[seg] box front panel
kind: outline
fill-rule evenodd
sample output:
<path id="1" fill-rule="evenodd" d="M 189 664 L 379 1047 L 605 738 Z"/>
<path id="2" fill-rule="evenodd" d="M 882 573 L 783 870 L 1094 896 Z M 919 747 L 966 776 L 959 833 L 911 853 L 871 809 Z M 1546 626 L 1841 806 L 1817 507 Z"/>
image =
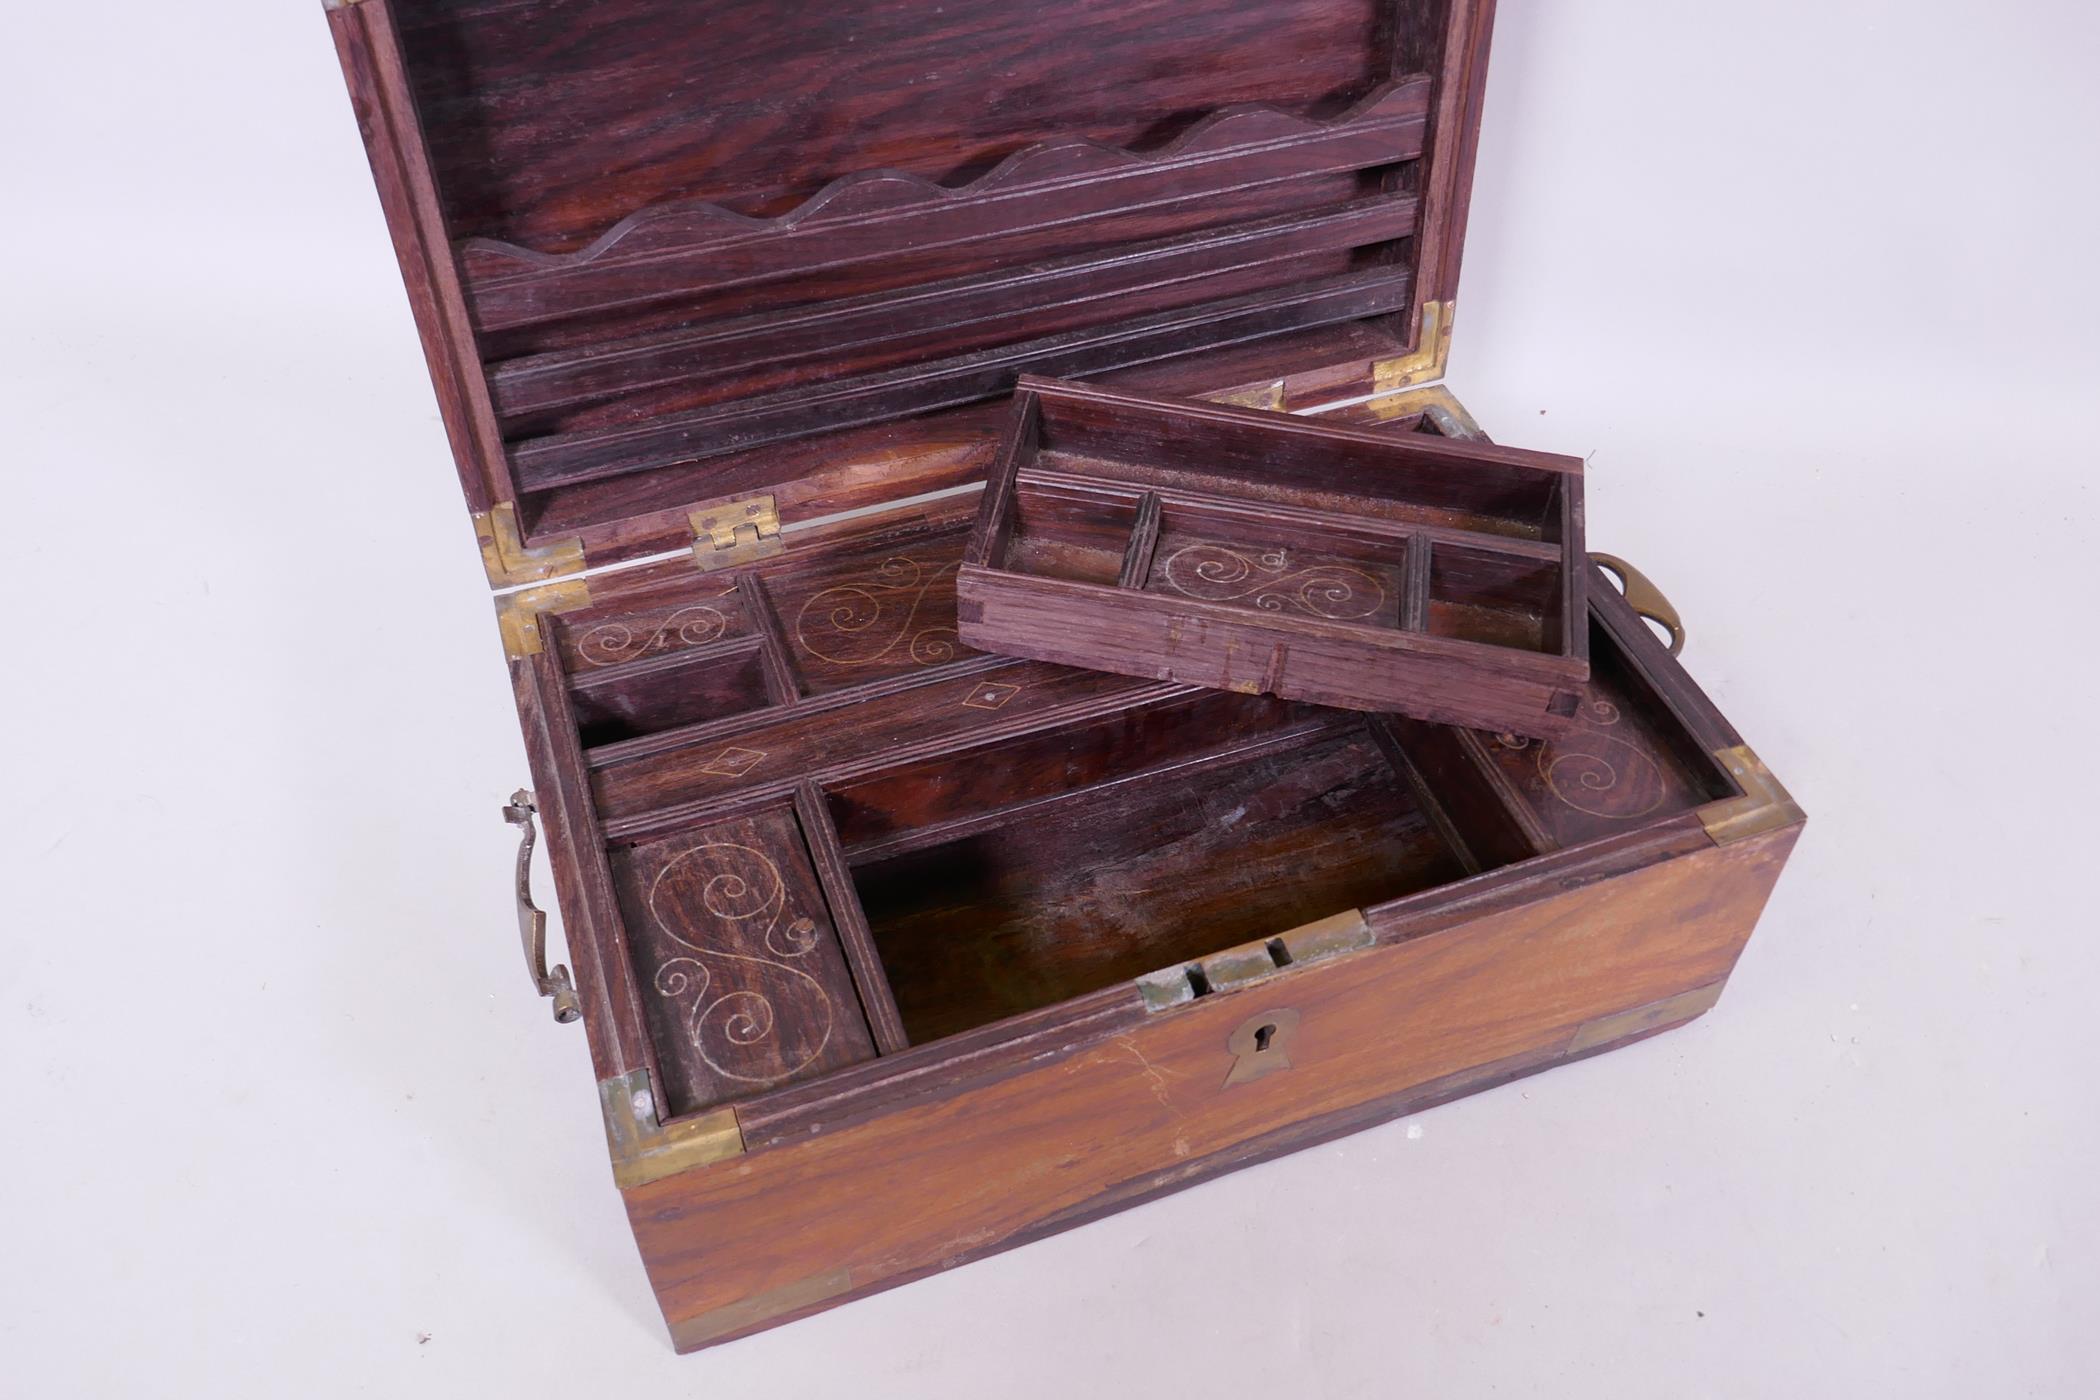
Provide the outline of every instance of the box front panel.
<path id="1" fill-rule="evenodd" d="M 1271 1151 L 1364 1124 L 1366 1107 L 1386 1100 L 1398 1112 L 1409 1090 L 1456 1092 L 1474 1071 L 1489 1081 L 1682 1021 L 1712 1002 L 1752 927 L 1796 834 L 1795 827 L 1715 848 L 1694 821 L 1673 836 L 1657 832 L 1649 865 L 1563 894 L 1202 998 L 1019 1074 L 927 1096 L 871 1119 L 801 1137 L 628 1191 L 626 1204 L 661 1304 L 682 1349 L 709 1344 L 1010 1245 L 1156 1190 L 1239 1165 L 1254 1144 Z"/>

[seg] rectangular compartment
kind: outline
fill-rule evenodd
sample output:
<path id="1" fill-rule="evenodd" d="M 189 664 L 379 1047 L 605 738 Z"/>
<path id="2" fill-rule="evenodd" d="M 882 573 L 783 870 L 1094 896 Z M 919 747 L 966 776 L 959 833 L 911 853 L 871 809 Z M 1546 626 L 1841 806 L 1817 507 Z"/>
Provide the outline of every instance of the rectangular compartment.
<path id="1" fill-rule="evenodd" d="M 1031 378 L 1024 380 L 957 582 L 959 636 L 983 651 L 1484 728 L 1548 736 L 1566 726 L 1587 668 L 1586 631 L 1567 622 L 1583 612 L 1581 462 L 1571 458 L 1332 426 L 1274 414 Z M 1129 537 L 1119 570 L 1110 569 L 1116 538 Z"/>
<path id="2" fill-rule="evenodd" d="M 1132 751 L 1066 795 L 975 824 L 950 815 L 936 843 L 887 849 L 852 864 L 853 882 L 910 1040 L 918 1044 L 1086 994 L 1160 969 L 1458 878 L 1466 867 L 1379 746 L 1357 720 L 1279 741 L 1255 742 L 1202 756 Z M 956 757 L 958 768 L 1005 764 L 1007 756 L 997 751 Z M 1177 738 L 1181 748 L 1200 748 L 1215 737 L 1192 725 Z"/>
<path id="3" fill-rule="evenodd" d="M 1160 507 L 1160 523 L 1143 578 L 1143 589 L 1164 596 L 1225 605 L 1279 618 L 1303 617 L 1390 629 L 1402 628 L 1408 605 L 1410 540 L 1403 536 L 1382 539 L 1276 520 L 1249 520 L 1244 514 L 1178 502 Z"/>
<path id="4" fill-rule="evenodd" d="M 663 654 L 587 674 L 573 686 L 572 705 L 584 745 L 594 748 L 757 709 L 771 703 L 760 650 L 757 646 L 737 643 L 729 646 Z"/>

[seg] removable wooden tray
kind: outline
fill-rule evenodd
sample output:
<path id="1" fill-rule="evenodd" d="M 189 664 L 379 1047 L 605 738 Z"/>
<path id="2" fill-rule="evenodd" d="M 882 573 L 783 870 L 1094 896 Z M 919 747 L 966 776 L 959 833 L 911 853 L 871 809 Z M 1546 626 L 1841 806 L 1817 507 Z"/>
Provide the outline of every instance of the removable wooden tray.
<path id="1" fill-rule="evenodd" d="M 1496 446 L 1346 429 L 1287 415 L 1134 394 L 1024 375 L 957 582 L 961 640 L 987 652 L 1545 738 L 1567 729 L 1588 673 L 1581 460 Z"/>

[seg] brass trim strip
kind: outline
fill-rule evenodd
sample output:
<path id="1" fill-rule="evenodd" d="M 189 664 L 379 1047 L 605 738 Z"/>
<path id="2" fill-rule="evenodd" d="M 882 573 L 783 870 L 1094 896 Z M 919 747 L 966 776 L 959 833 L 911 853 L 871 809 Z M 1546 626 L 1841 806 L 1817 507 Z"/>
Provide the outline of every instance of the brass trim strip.
<path id="1" fill-rule="evenodd" d="M 475 513 L 472 518 L 487 575 L 493 587 L 506 588 L 582 571 L 586 566 L 581 538 L 562 539 L 539 545 L 526 545 L 519 527 L 514 503 L 503 502 L 486 511 Z"/>
<path id="2" fill-rule="evenodd" d="M 1690 1020 L 1716 1004 L 1725 985 L 1723 979 L 1676 995 L 1586 1022 L 1578 1028 L 1567 1049 L 1567 1053 L 1574 1054 L 1604 1046 L 1633 1035 Z"/>
<path id="3" fill-rule="evenodd" d="M 1805 813 L 1747 744 L 1715 750 L 1714 756 L 1741 789 L 1743 796 L 1711 802 L 1698 809 L 1700 818 L 1714 844 L 1722 845 L 1805 821 Z"/>
<path id="4" fill-rule="evenodd" d="M 589 605 L 591 598 L 588 578 L 571 577 L 500 595 L 495 600 L 495 609 L 505 655 L 513 661 L 542 651 L 544 642 L 540 621 L 541 615 L 575 610 Z"/>
<path id="5" fill-rule="evenodd" d="M 742 1154 L 745 1148 L 734 1110 L 726 1105 L 668 1124 L 660 1122 L 655 1091 L 647 1068 L 639 1069 L 600 1082 L 599 1091 L 616 1183 L 622 1191 Z"/>
<path id="6" fill-rule="evenodd" d="M 674 1345 L 683 1352 L 740 1331 L 750 1329 L 795 1311 L 829 1300 L 849 1291 L 852 1286 L 849 1271 L 838 1269 L 806 1278 L 679 1321 L 670 1327 Z"/>

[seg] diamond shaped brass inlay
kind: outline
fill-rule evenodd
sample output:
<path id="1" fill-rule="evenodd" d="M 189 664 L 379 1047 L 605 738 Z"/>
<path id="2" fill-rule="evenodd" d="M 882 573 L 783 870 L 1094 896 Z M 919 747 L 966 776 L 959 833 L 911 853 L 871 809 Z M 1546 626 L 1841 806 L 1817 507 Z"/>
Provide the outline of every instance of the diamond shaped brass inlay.
<path id="1" fill-rule="evenodd" d="M 766 757 L 765 752 L 730 746 L 703 767 L 701 771 L 708 774 L 731 777 L 742 777 Z"/>
<path id="2" fill-rule="evenodd" d="M 993 682 L 977 685 L 961 703 L 966 707 L 993 710 L 1003 707 L 1022 687 L 1014 684 Z"/>

